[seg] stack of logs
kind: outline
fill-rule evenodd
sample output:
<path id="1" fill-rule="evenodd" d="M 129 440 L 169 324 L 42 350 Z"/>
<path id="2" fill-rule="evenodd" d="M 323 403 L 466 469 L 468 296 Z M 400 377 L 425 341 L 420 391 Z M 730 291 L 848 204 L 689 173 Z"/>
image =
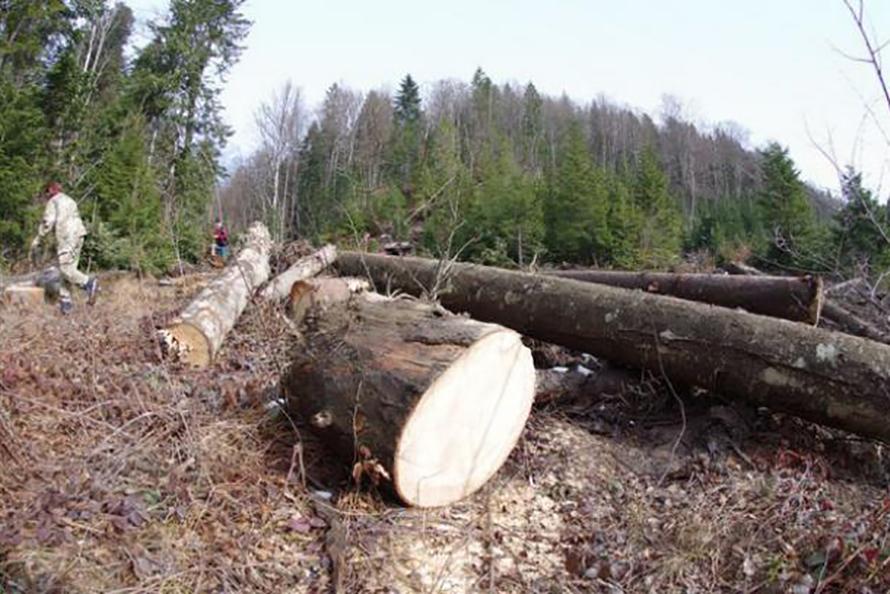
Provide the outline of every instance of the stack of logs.
<path id="1" fill-rule="evenodd" d="M 740 275 L 687 275 L 586 271 L 533 274 L 468 264 L 352 252 L 340 253 L 328 245 L 269 282 L 269 239 L 264 227 L 255 224 L 237 258 L 160 335 L 167 352 L 193 365 L 209 365 L 252 297 L 286 310 L 301 332 L 292 363 L 280 382 L 286 400 L 330 446 L 352 465 L 353 475 L 389 487 L 406 505 L 437 506 L 459 500 L 482 486 L 500 467 L 519 438 L 535 398 L 535 369 L 521 335 L 560 345 L 629 367 L 649 369 L 686 385 L 696 386 L 868 437 L 890 441 L 890 426 L 885 416 L 890 404 L 890 347 L 878 341 L 814 327 L 828 308 L 820 279 Z M 317 277 L 334 263 L 342 277 Z M 390 298 L 370 289 L 374 287 L 402 295 Z M 430 287 L 436 287 L 436 303 L 425 298 Z"/>

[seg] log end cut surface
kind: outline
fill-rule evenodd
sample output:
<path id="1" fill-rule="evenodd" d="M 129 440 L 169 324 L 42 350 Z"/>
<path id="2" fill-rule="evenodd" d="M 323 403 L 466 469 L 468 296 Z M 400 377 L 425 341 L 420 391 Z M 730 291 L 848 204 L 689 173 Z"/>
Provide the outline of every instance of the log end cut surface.
<path id="1" fill-rule="evenodd" d="M 208 366 L 212 360 L 210 343 L 202 332 L 194 325 L 187 323 L 177 323 L 167 328 L 164 332 L 163 338 L 167 343 L 168 350 L 175 353 L 178 360 L 196 368 L 202 368 Z"/>
<path id="2" fill-rule="evenodd" d="M 42 305 L 45 300 L 45 292 L 43 288 L 28 286 L 11 286 L 4 289 L 2 295 L 2 303 L 14 306 L 29 307 L 34 307 Z"/>
<path id="3" fill-rule="evenodd" d="M 535 372 L 530 351 L 522 344 L 520 336 L 513 331 L 501 330 L 489 334 L 469 347 L 426 391 L 411 414 L 398 441 L 394 463 L 394 483 L 399 496 L 408 504 L 423 507 L 441 506 L 460 500 L 478 489 L 500 468 L 519 439 L 533 403 L 535 390 Z"/>

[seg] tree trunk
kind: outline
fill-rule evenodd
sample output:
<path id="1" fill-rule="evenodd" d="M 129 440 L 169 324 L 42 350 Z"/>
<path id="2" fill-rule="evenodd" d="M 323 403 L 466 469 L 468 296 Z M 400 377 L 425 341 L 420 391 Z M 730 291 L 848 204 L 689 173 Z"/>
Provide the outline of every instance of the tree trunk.
<path id="1" fill-rule="evenodd" d="M 864 320 L 851 311 L 832 300 L 827 300 L 823 307 L 823 314 L 824 318 L 830 320 L 836 324 L 847 333 L 866 338 L 887 344 L 890 344 L 890 336 L 880 330 L 872 324 Z"/>
<path id="2" fill-rule="evenodd" d="M 796 277 L 762 276 L 734 276 L 714 274 L 674 274 L 670 273 L 591 270 L 549 271 L 549 275 L 581 281 L 644 291 L 731 308 L 741 308 L 749 312 L 813 324 L 818 322 L 823 300 L 823 286 L 821 278 L 812 276 Z"/>
<path id="3" fill-rule="evenodd" d="M 890 346 L 783 320 L 636 291 L 466 264 L 446 266 L 446 279 L 436 278 L 439 262 L 415 258 L 399 258 L 347 252 L 340 255 L 339 268 L 345 274 L 360 275 L 366 271 L 378 286 L 388 286 L 413 293 L 438 284 L 441 303 L 453 311 L 466 312 L 481 320 L 505 325 L 529 336 L 599 356 L 622 364 L 651 369 L 680 381 L 867 436 L 890 440 L 890 425 L 885 418 L 890 405 Z"/>
<path id="4" fill-rule="evenodd" d="M 890 345 L 890 335 L 882 331 L 868 321 L 864 320 L 836 301 L 826 297 L 823 301 L 821 315 L 825 319 L 832 321 L 840 327 L 844 332 Z M 765 277 L 764 273 L 758 269 L 742 263 L 732 262 L 727 267 L 729 273 L 735 275 L 744 275 L 748 277 Z M 825 292 L 830 292 L 837 287 L 833 287 Z"/>
<path id="5" fill-rule="evenodd" d="M 210 364 L 222 345 L 227 334 L 234 326 L 256 289 L 268 280 L 270 272 L 269 258 L 271 247 L 271 240 L 267 228 L 261 223 L 254 223 L 248 231 L 244 246 L 235 260 L 193 300 L 173 323 L 159 333 L 167 353 L 196 367 L 204 367 Z"/>
<path id="6" fill-rule="evenodd" d="M 365 294 L 317 316 L 310 313 L 304 326 L 305 345 L 296 351 L 294 361 L 281 382 L 290 406 L 310 423 L 315 431 L 352 465 L 355 480 L 365 477 L 391 487 L 404 503 L 424 507 L 444 505 L 460 500 L 481 487 L 503 464 L 522 432 L 535 395 L 535 375 L 531 354 L 515 331 L 450 314 L 433 305 L 403 299 L 390 300 L 376 294 Z"/>
<path id="7" fill-rule="evenodd" d="M 284 272 L 271 281 L 262 291 L 261 295 L 262 299 L 279 301 L 288 296 L 294 283 L 310 278 L 318 274 L 337 259 L 337 251 L 334 245 L 326 245 L 311 255 L 299 260 Z"/>

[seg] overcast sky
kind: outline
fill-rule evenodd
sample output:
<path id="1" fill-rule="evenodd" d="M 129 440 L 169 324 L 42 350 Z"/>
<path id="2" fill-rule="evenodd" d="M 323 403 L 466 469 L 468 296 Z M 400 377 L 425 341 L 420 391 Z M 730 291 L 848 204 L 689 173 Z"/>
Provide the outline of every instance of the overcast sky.
<path id="1" fill-rule="evenodd" d="M 812 145 L 810 134 L 827 147 L 830 136 L 838 159 L 861 167 L 872 187 L 890 187 L 890 157 L 887 143 L 867 114 L 867 102 L 890 134 L 890 114 L 869 68 L 844 58 L 837 49 L 860 55 L 861 43 L 841 0 L 631 0 L 606 2 L 599 0 L 449 0 L 432 3 L 413 0 L 247 0 L 244 12 L 254 23 L 241 61 L 230 75 L 223 98 L 228 121 L 235 131 L 227 155 L 248 154 L 255 144 L 253 114 L 259 104 L 288 79 L 300 87 L 311 105 L 317 105 L 334 81 L 364 91 L 381 87 L 393 89 L 408 71 L 422 84 L 449 77 L 468 81 L 478 65 L 496 82 L 533 82 L 541 92 L 556 95 L 563 93 L 584 104 L 602 93 L 615 102 L 657 115 L 663 93 L 675 95 L 686 103 L 694 120 L 708 123 L 732 120 L 749 130 L 755 147 L 774 139 L 789 147 L 805 179 L 835 190 L 838 184 L 833 168 Z M 866 0 L 867 13 L 883 41 L 890 37 L 890 1 Z M 140 20 L 165 11 L 166 0 L 128 0 Z"/>

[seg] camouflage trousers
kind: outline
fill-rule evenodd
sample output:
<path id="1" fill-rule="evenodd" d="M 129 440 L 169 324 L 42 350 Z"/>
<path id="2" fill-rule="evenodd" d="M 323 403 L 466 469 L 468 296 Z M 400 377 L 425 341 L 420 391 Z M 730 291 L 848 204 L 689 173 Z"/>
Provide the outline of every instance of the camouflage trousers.
<path id="1" fill-rule="evenodd" d="M 59 268 L 63 279 L 72 285 L 82 287 L 87 283 L 89 277 L 78 270 L 78 265 L 81 252 L 83 245 L 84 239 L 82 236 L 70 240 L 59 242 L 57 254 Z M 67 288 L 63 284 L 60 291 L 60 296 L 64 299 L 70 299 L 71 295 Z"/>

